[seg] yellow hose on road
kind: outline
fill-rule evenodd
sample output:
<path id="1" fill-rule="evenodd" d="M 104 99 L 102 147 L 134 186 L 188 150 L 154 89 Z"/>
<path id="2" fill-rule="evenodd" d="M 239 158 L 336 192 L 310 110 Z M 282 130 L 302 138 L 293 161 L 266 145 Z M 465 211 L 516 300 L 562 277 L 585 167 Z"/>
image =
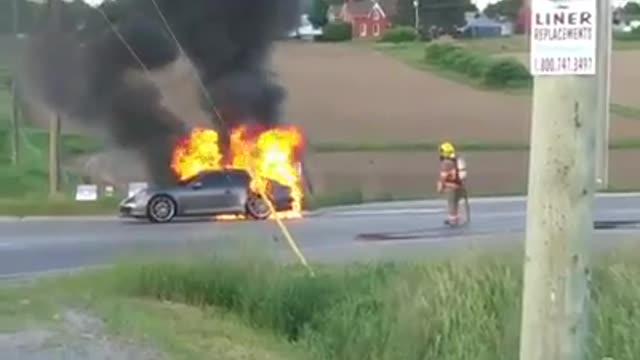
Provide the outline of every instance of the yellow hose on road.
<path id="1" fill-rule="evenodd" d="M 279 217 L 275 208 L 275 207 L 269 198 L 267 197 L 262 188 L 260 188 L 260 194 L 265 201 L 268 205 L 272 214 L 274 214 L 274 220 L 275 220 L 286 239 L 288 244 L 293 251 L 296 255 L 302 264 L 309 272 L 312 277 L 315 277 L 315 274 L 313 270 L 302 253 L 286 226 Z"/>

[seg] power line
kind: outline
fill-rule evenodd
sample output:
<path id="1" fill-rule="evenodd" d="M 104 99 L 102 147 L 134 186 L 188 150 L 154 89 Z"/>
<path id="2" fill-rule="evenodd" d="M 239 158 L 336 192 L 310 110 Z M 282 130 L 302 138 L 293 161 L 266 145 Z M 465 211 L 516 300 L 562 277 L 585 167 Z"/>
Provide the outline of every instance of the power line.
<path id="1" fill-rule="evenodd" d="M 150 71 L 134 50 L 127 41 L 122 35 L 113 22 L 109 19 L 107 15 L 103 10 L 98 7 L 93 8 L 98 11 L 109 25 L 111 29 L 116 35 L 123 44 L 128 50 L 134 58 L 140 65 L 148 76 L 152 79 Z"/>
<path id="2" fill-rule="evenodd" d="M 188 55 L 184 50 L 172 29 L 170 25 L 166 19 L 161 9 L 155 0 L 151 0 L 158 14 L 163 22 L 165 27 L 175 42 L 180 52 L 188 61 L 195 71 L 195 77 L 202 91 L 216 115 L 217 119 L 222 123 L 223 119 L 220 114 L 204 82 L 198 73 L 195 65 L 191 59 Z"/>

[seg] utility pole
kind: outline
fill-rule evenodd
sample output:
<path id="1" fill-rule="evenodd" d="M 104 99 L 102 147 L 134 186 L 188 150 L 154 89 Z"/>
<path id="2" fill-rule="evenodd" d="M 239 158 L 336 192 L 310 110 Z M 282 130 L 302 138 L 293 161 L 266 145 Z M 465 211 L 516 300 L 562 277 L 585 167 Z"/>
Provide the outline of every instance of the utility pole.
<path id="1" fill-rule="evenodd" d="M 56 110 L 50 120 L 49 143 L 49 190 L 50 196 L 54 196 L 58 194 L 60 190 L 60 155 L 59 157 L 60 144 L 61 122 L 60 115 Z M 62 8 L 61 0 L 48 0 L 49 12 L 49 19 L 50 31 L 55 34 L 59 32 L 61 28 Z"/>
<path id="2" fill-rule="evenodd" d="M 14 0 L 12 1 L 13 19 L 13 32 L 16 39 L 19 32 L 19 3 L 17 3 L 21 0 Z"/>
<path id="3" fill-rule="evenodd" d="M 20 116 L 17 85 L 17 82 L 14 75 L 11 80 L 12 108 L 11 124 L 12 130 L 12 152 L 11 157 L 13 165 L 15 166 L 19 165 L 20 161 L 20 136 L 19 138 L 20 130 Z"/>
<path id="4" fill-rule="evenodd" d="M 520 360 L 585 360 L 587 352 L 590 264 L 590 246 L 593 230 L 593 201 L 595 189 L 596 141 L 601 103 L 608 100 L 597 90 L 603 75 L 597 53 L 605 48 L 597 45 L 599 38 L 596 34 L 606 30 L 611 24 L 597 27 L 599 15 L 596 0 L 556 2 L 552 0 L 531 0 L 531 69 L 534 76 L 527 216 Z"/>
<path id="5" fill-rule="evenodd" d="M 12 157 L 11 155 L 13 166 L 18 166 L 20 159 L 19 125 L 19 103 L 17 98 L 18 94 L 17 87 L 16 75 L 12 73 L 11 80 L 12 112 L 11 122 L 12 132 Z M 18 0 L 13 0 L 13 29 L 14 41 L 17 41 L 19 32 L 19 13 Z"/>
<path id="6" fill-rule="evenodd" d="M 597 76 L 598 86 L 598 98 L 602 99 L 606 97 L 607 101 L 598 101 L 598 128 L 596 162 L 596 182 L 600 189 L 607 190 L 609 183 L 608 173 L 609 169 L 609 145 L 610 123 L 610 106 L 611 80 L 610 82 L 611 70 L 612 36 L 612 9 L 610 0 L 602 0 L 598 2 L 598 9 L 597 28 L 602 30 L 597 32 L 598 41 L 597 62 L 597 71 L 602 76 Z"/>
<path id="7" fill-rule="evenodd" d="M 415 28 L 418 33 L 420 33 L 420 16 L 419 12 L 420 8 L 420 0 L 414 0 L 413 3 L 415 15 Z"/>

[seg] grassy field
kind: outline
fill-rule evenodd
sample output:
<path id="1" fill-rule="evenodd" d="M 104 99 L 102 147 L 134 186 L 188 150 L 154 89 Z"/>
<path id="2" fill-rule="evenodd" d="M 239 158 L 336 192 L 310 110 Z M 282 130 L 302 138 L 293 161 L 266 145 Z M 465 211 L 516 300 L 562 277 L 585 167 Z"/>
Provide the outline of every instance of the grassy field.
<path id="1" fill-rule="evenodd" d="M 611 79 L 612 83 L 612 102 L 617 105 L 635 108 L 636 117 L 640 111 L 640 96 L 635 89 L 637 83 L 640 79 L 640 73 L 635 70 L 640 59 L 640 39 L 633 40 L 617 40 L 613 41 L 612 67 Z M 512 57 L 522 62 L 525 66 L 529 66 L 527 37 L 519 36 L 512 37 L 458 41 L 458 43 L 476 52 L 494 56 L 503 56 Z M 411 54 L 411 49 L 405 49 L 406 55 L 399 51 L 397 55 L 406 57 L 411 61 L 417 57 L 421 57 L 424 53 L 420 44 L 406 44 L 413 45 L 415 54 Z M 619 114 L 615 109 L 614 113 Z"/>
<path id="2" fill-rule="evenodd" d="M 513 35 L 513 36 L 498 38 L 490 38 L 472 39 L 460 40 L 461 43 L 470 48 L 478 51 L 496 54 L 494 53 L 506 52 L 510 53 L 515 52 L 529 52 L 529 40 L 527 36 L 523 35 Z M 640 50 L 640 39 L 632 40 L 624 40 L 615 38 L 613 42 L 612 47 L 614 51 L 633 50 Z"/>
<path id="3" fill-rule="evenodd" d="M 636 75 L 635 66 L 640 58 L 640 45 L 636 51 L 614 51 L 612 61 L 612 105 L 611 109 L 612 115 L 632 119 L 640 119 L 640 99 L 633 90 L 637 79 L 640 75 Z M 400 60 L 415 68 L 435 73 L 445 78 L 481 89 L 483 88 L 474 81 L 461 74 L 432 67 L 424 62 L 426 43 L 413 42 L 415 43 L 389 44 L 375 44 L 373 48 Z M 460 41 L 455 43 L 466 47 L 477 53 L 482 53 L 488 56 L 511 57 L 521 62 L 528 67 L 528 55 L 524 51 L 512 50 L 514 41 L 522 41 L 509 38 L 499 39 L 489 39 Z M 513 89 L 506 89 L 507 93 L 513 94 L 530 95 L 529 88 L 517 88 Z M 497 50 L 496 47 L 504 47 L 505 50 Z"/>
<path id="4" fill-rule="evenodd" d="M 52 199 L 48 199 L 48 157 L 49 135 L 47 130 L 32 126 L 28 119 L 21 118 L 20 130 L 18 134 L 19 148 L 19 163 L 15 166 L 12 161 L 13 135 L 11 128 L 11 91 L 2 83 L 0 89 L 0 215 L 21 215 L 70 214 L 103 213 L 110 208 L 113 212 L 114 199 L 109 199 L 95 203 L 78 204 L 72 200 L 76 184 L 81 182 L 80 176 L 68 169 L 69 162 L 78 156 L 86 155 L 100 150 L 100 146 L 94 141 L 79 135 L 63 135 L 60 152 L 62 168 L 61 178 L 62 194 Z"/>
<path id="5" fill-rule="evenodd" d="M 18 288 L 0 295 L 0 321 L 8 332 L 29 328 L 70 308 L 95 314 L 109 325 L 112 333 L 155 346 L 180 358 L 202 358 L 217 352 L 221 333 L 226 335 L 226 344 L 249 351 L 257 358 L 306 359 L 373 359 L 510 360 L 517 357 L 520 312 L 521 258 L 508 252 L 503 255 L 462 254 L 450 260 L 422 260 L 415 262 L 362 263 L 349 265 L 315 265 L 316 277 L 312 278 L 299 266 L 274 264 L 259 256 L 246 255 L 241 258 L 207 257 L 122 264 L 113 269 Z M 590 314 L 589 360 L 599 360 L 608 357 L 618 360 L 632 360 L 640 351 L 640 342 L 635 335 L 640 328 L 640 320 L 635 310 L 638 306 L 640 262 L 633 256 L 610 256 L 597 257 L 591 286 L 593 303 Z"/>

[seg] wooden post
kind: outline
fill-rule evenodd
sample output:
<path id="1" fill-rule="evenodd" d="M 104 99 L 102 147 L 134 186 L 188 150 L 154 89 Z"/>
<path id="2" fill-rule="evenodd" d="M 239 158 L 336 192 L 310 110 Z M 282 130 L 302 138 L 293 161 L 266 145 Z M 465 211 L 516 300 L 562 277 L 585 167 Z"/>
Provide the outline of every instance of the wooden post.
<path id="1" fill-rule="evenodd" d="M 535 76 L 533 97 L 525 258 L 520 360 L 585 360 L 588 349 L 588 335 L 590 260 L 590 244 L 593 233 L 593 202 L 596 185 L 596 147 L 599 125 L 599 110 L 608 99 L 598 89 L 600 77 L 605 76 L 596 53 L 589 54 L 587 48 L 579 48 L 586 43 L 575 42 L 576 53 L 567 53 L 562 44 L 557 45 L 557 38 L 549 39 L 544 31 L 538 33 L 532 28 L 532 34 L 542 34 L 536 40 L 536 49 L 532 48 L 532 63 L 542 67 L 537 68 L 539 74 L 550 72 L 549 76 Z M 540 13 L 580 11 L 572 8 L 582 6 L 586 13 L 588 4 L 563 3 L 564 8 L 544 0 L 531 0 L 538 3 Z M 576 70 L 576 64 L 590 70 L 585 74 L 562 72 L 567 69 Z M 547 29 L 569 25 L 537 23 L 532 25 Z M 557 59 L 570 59 L 566 68 Z M 606 27 L 595 26 L 596 32 L 606 31 Z M 600 51 L 605 49 L 601 46 L 595 46 Z M 593 21 L 583 26 L 593 26 Z M 545 21 L 542 15 L 538 21 Z"/>
<path id="2" fill-rule="evenodd" d="M 12 116 L 11 120 L 12 136 L 12 152 L 11 157 L 13 166 L 18 166 L 20 158 L 19 125 L 19 117 L 17 93 L 17 82 L 14 74 L 12 77 L 10 85 L 11 86 L 12 102 Z M 18 0 L 13 0 L 12 3 L 13 31 L 14 41 L 17 41 L 19 32 L 19 7 Z"/>
<path id="3" fill-rule="evenodd" d="M 60 144 L 61 122 L 59 113 L 56 110 L 50 120 L 49 143 L 49 190 L 50 196 L 56 196 L 60 191 L 60 155 L 59 157 Z M 61 0 L 49 0 L 49 24 L 53 32 L 59 31 L 61 26 L 62 8 Z"/>
<path id="4" fill-rule="evenodd" d="M 587 282 L 589 277 L 589 244 L 592 236 L 593 226 L 592 206 L 595 183 L 596 82 L 594 77 L 569 77 L 540 78 L 535 80 L 532 127 L 526 235 L 526 247 L 520 360 L 584 360 L 587 312 L 589 297 Z"/>
<path id="5" fill-rule="evenodd" d="M 59 157 L 60 139 L 60 115 L 56 112 L 52 117 L 50 122 L 49 141 L 49 190 L 50 196 L 54 196 L 60 193 L 60 161 Z"/>
<path id="6" fill-rule="evenodd" d="M 606 101 L 598 101 L 598 115 L 596 163 L 596 182 L 600 189 L 606 190 L 609 185 L 609 145 L 610 123 L 610 100 L 611 84 L 610 80 L 611 68 L 612 36 L 612 12 L 610 0 L 602 0 L 598 2 L 598 10 L 597 27 L 602 31 L 598 31 L 597 58 L 597 67 L 599 76 L 597 76 L 598 86 L 598 99 L 606 99 Z"/>
<path id="7" fill-rule="evenodd" d="M 11 119 L 12 137 L 12 162 L 14 166 L 19 165 L 20 159 L 20 128 L 20 118 L 17 84 L 14 78 L 11 82 L 12 102 L 12 115 Z"/>

